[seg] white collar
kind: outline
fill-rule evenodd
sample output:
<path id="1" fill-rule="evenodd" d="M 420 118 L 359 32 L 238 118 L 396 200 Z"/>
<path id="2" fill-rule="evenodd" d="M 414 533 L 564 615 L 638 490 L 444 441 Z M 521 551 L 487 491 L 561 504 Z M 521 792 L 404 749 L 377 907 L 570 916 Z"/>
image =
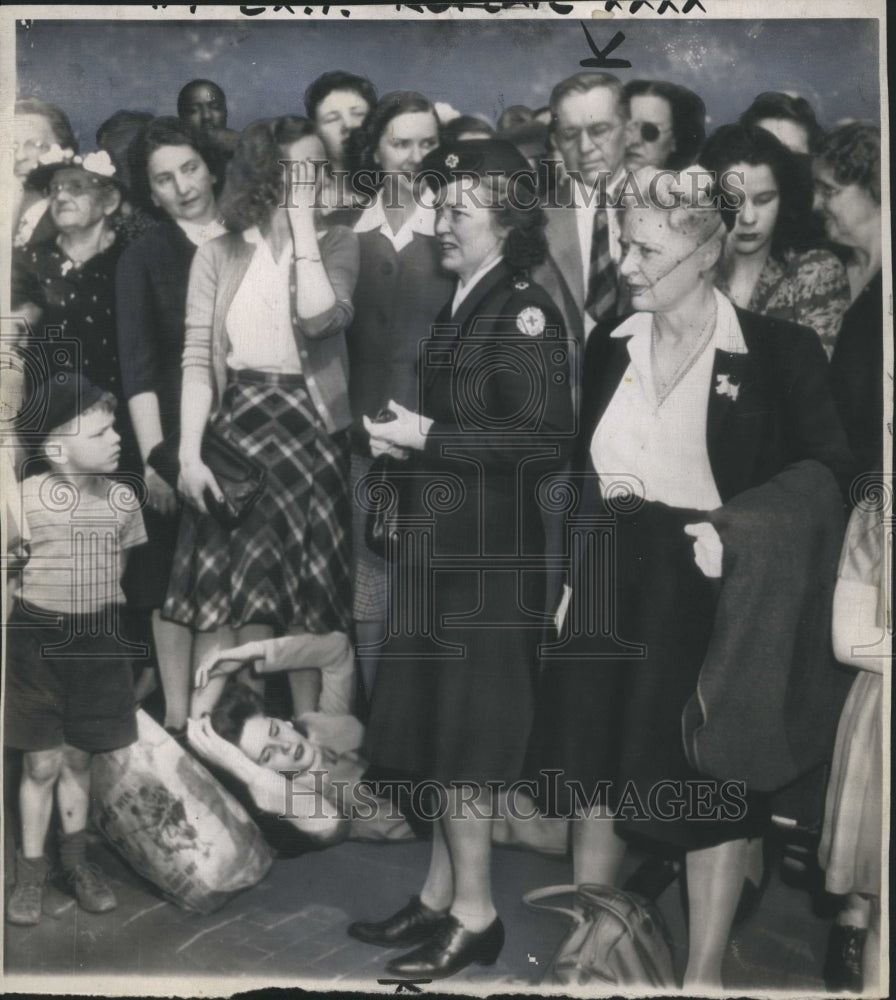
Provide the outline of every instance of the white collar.
<path id="1" fill-rule="evenodd" d="M 716 289 L 712 289 L 717 305 L 717 315 L 715 328 L 711 345 L 712 349 L 730 353 L 749 353 L 733 306 L 727 298 Z M 633 337 L 638 338 L 649 337 L 652 331 L 653 321 L 653 313 L 639 312 L 631 316 L 610 333 L 611 338 Z"/>
<path id="2" fill-rule="evenodd" d="M 190 241 L 197 246 L 201 246 L 213 239 L 227 232 L 226 228 L 217 218 L 208 223 L 197 223 L 189 220 L 175 219 L 176 224 L 180 227 Z"/>
<path id="3" fill-rule="evenodd" d="M 451 311 L 452 316 L 457 312 L 458 308 L 484 276 L 493 270 L 504 258 L 500 255 L 490 262 L 483 265 L 473 274 L 468 282 L 464 284 L 458 283 L 452 303 Z"/>
<path id="4" fill-rule="evenodd" d="M 386 219 L 384 205 L 384 196 L 381 188 L 373 204 L 363 211 L 354 228 L 355 232 L 360 233 L 378 231 L 392 243 L 395 250 L 399 252 L 412 242 L 414 233 L 427 236 L 434 236 L 435 214 L 432 204 L 432 198 L 427 198 L 427 193 L 423 192 L 416 210 L 403 224 L 397 232 L 393 232 Z"/>

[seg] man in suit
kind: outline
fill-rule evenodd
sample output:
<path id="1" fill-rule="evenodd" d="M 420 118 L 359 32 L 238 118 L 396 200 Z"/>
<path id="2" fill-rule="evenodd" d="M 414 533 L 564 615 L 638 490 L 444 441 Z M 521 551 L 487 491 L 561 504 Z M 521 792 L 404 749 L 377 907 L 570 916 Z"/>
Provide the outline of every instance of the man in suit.
<path id="1" fill-rule="evenodd" d="M 534 275 L 558 303 L 562 303 L 568 330 L 583 344 L 597 322 L 616 316 L 618 306 L 616 264 L 619 259 L 619 220 L 612 208 L 599 207 L 602 199 L 611 203 L 625 177 L 624 159 L 626 128 L 626 115 L 620 80 L 608 73 L 581 72 L 555 85 L 550 98 L 552 144 L 562 158 L 564 178 L 545 201 L 550 262 Z"/>

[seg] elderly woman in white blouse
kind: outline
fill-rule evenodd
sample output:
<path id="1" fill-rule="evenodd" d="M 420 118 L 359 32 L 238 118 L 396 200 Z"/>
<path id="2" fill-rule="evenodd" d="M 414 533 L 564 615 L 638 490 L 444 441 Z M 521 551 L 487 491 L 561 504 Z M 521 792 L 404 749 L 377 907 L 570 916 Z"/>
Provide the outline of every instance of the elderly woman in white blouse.
<path id="1" fill-rule="evenodd" d="M 767 799 L 750 791 L 725 798 L 716 781 L 703 802 L 688 802 L 686 792 L 704 777 L 690 763 L 682 737 L 682 711 L 694 694 L 712 633 L 724 550 L 713 512 L 801 459 L 814 458 L 840 473 L 846 460 L 843 434 L 827 389 L 825 356 L 816 336 L 804 327 L 743 312 L 713 288 L 713 272 L 727 228 L 715 207 L 690 198 L 690 174 L 658 180 L 646 169 L 634 175 L 641 191 L 654 197 L 623 214 L 620 267 L 635 314 L 595 329 L 589 340 L 583 368 L 583 402 L 575 467 L 587 485 L 579 507 L 613 515 L 615 558 L 611 592 L 597 595 L 614 613 L 612 627 L 590 635 L 571 627 L 562 658 L 546 659 L 535 738 L 539 762 L 597 795 L 591 804 L 559 802 L 573 816 L 573 881 L 614 884 L 629 836 L 641 836 L 664 852 L 685 853 L 690 907 L 689 951 L 684 986 L 721 986 L 721 963 L 735 910 L 751 860 L 747 839 L 759 836 L 768 817 Z M 597 582 L 580 568 L 573 580 L 573 601 Z M 838 483 L 830 476 L 830 486 L 839 503 Z"/>

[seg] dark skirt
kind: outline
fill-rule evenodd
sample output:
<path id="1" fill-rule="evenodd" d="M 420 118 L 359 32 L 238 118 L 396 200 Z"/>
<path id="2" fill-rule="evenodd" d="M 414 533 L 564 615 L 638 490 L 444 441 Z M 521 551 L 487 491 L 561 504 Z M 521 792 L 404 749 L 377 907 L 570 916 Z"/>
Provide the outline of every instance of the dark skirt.
<path id="1" fill-rule="evenodd" d="M 184 512 L 163 616 L 201 631 L 266 623 L 280 634 L 299 627 L 314 633 L 349 629 L 351 622 L 349 455 L 347 435 L 329 435 L 322 426 L 301 376 L 269 376 L 253 372 L 231 372 L 215 425 L 237 448 L 264 464 L 268 473 L 265 491 L 245 520 L 229 532 L 214 519 L 187 506 Z"/>
<path id="2" fill-rule="evenodd" d="M 353 581 L 354 585 L 353 614 L 355 621 L 382 622 L 386 617 L 388 590 L 388 573 L 386 561 L 370 550 L 365 541 L 365 528 L 368 515 L 362 504 L 358 502 L 357 492 L 359 481 L 370 472 L 373 461 L 370 457 L 351 454 L 351 472 Z"/>
<path id="3" fill-rule="evenodd" d="M 542 784 L 542 804 L 547 810 L 565 813 L 592 797 L 613 807 L 621 832 L 692 850 L 760 833 L 768 818 L 767 800 L 737 786 L 722 784 L 696 772 L 687 762 L 682 734 L 682 709 L 694 693 L 712 631 L 718 583 L 706 578 L 694 562 L 693 539 L 684 533 L 684 526 L 706 520 L 706 513 L 647 502 L 636 511 L 616 515 L 614 560 L 609 561 L 608 587 L 594 593 L 609 608 L 615 602 L 615 626 L 598 635 L 573 634 L 555 658 L 545 657 L 528 769 L 560 772 Z M 584 579 L 574 581 L 575 601 L 587 590 Z M 584 794 L 575 795 L 572 785 L 577 781 Z"/>
<path id="4" fill-rule="evenodd" d="M 431 601 L 432 633 L 419 619 L 406 635 L 392 623 L 378 663 L 364 753 L 374 766 L 407 776 L 440 782 L 509 783 L 520 777 L 532 721 L 537 648 L 543 634 L 536 614 L 543 608 L 544 590 L 541 574 L 525 574 L 525 581 L 512 572 L 459 569 L 431 573 L 425 581 L 418 577 L 417 600 Z M 408 571 L 419 567 L 398 566 L 394 572 L 391 605 L 399 613 L 406 605 L 398 584 Z"/>

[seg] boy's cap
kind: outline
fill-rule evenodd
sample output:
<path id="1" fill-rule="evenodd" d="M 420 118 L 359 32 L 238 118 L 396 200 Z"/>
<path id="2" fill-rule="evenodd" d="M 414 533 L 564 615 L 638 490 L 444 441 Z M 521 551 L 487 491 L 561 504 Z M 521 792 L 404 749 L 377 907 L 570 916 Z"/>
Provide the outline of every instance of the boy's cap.
<path id="1" fill-rule="evenodd" d="M 60 426 L 70 421 L 101 400 L 106 394 L 82 375 L 75 372 L 61 372 L 39 385 L 37 391 L 46 402 L 39 429 L 42 435 L 47 435 Z"/>

